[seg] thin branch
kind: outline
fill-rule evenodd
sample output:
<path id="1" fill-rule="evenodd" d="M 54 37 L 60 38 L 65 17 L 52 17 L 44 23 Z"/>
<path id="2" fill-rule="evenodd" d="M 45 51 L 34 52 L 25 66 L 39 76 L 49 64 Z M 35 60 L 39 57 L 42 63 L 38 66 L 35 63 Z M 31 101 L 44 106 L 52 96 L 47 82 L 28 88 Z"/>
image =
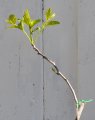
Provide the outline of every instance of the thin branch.
<path id="1" fill-rule="evenodd" d="M 53 64 L 53 66 L 56 70 L 57 71 L 53 70 L 53 71 L 63 79 L 64 79 L 67 84 L 69 87 L 73 95 L 75 103 L 76 105 L 78 103 L 78 99 L 76 95 L 75 91 L 68 79 L 60 72 L 56 64 L 54 64 L 56 63 L 51 60 L 46 56 L 33 44 L 31 44 L 33 48 L 37 53 L 39 55 L 43 57 L 43 59 L 44 59 L 50 63 L 52 66 Z M 84 107 L 84 103 L 81 104 L 79 109 L 76 108 L 76 116 L 75 120 L 80 120 L 80 118 L 82 114 Z"/>
<path id="2" fill-rule="evenodd" d="M 56 74 L 59 75 L 61 78 L 64 79 L 67 84 L 68 85 L 72 93 L 73 96 L 74 97 L 74 100 L 76 105 L 78 103 L 78 99 L 74 89 L 71 84 L 70 81 L 60 72 L 59 69 L 55 63 L 55 62 L 54 62 L 42 53 L 33 43 L 33 39 L 30 32 L 30 36 L 28 36 L 28 34 L 25 31 L 23 31 L 25 35 L 28 37 L 30 43 L 34 50 L 37 52 L 38 55 L 40 55 L 41 57 L 47 61 L 54 67 L 52 70 L 54 71 Z M 81 114 L 82 114 L 84 108 L 84 104 L 81 104 L 79 109 L 76 107 L 76 117 L 75 120 L 80 120 Z M 54 69 L 54 68 L 56 68 Z"/>
<path id="3" fill-rule="evenodd" d="M 65 80 L 69 87 L 73 95 L 75 103 L 76 103 L 77 105 L 78 101 L 75 91 L 69 81 L 59 70 L 55 63 L 56 62 L 54 62 L 51 60 L 40 51 L 35 45 L 31 44 L 33 48 L 38 54 L 39 55 L 43 57 L 43 59 L 44 59 L 50 63 L 52 65 L 53 65 L 56 70 L 56 74 L 60 76 L 61 78 Z"/>

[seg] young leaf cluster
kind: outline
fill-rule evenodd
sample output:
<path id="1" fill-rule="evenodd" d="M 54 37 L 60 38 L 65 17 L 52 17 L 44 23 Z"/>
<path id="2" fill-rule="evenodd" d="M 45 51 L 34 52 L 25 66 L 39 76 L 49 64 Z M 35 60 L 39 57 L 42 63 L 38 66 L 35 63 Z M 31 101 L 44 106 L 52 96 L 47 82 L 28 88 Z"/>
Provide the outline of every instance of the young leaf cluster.
<path id="1" fill-rule="evenodd" d="M 43 31 L 46 27 L 55 25 L 60 24 L 60 22 L 55 20 L 53 20 L 55 16 L 55 12 L 54 14 L 53 11 L 49 8 L 50 9 L 46 10 L 45 15 L 45 21 L 42 26 Z"/>
<path id="2" fill-rule="evenodd" d="M 43 23 L 41 21 L 41 19 L 32 19 L 30 15 L 30 13 L 28 9 L 25 10 L 23 16 L 21 18 L 17 18 L 17 16 L 13 14 L 9 15 L 8 19 L 5 21 L 9 24 L 10 24 L 9 28 L 16 28 L 22 31 L 28 38 L 31 44 L 34 44 L 35 40 L 33 37 L 33 33 L 36 32 L 37 32 L 37 35 L 35 36 L 39 35 L 38 32 L 40 33 L 44 30 L 49 26 L 53 26 L 59 24 L 60 24 L 60 22 L 55 20 L 53 20 L 55 16 L 55 12 L 54 14 L 53 12 L 50 8 L 46 10 L 45 15 L 45 21 Z M 25 30 L 25 25 L 28 27 L 29 31 L 30 34 L 28 36 L 28 34 Z M 38 26 L 39 23 L 42 23 L 42 24 L 40 25 Z"/>

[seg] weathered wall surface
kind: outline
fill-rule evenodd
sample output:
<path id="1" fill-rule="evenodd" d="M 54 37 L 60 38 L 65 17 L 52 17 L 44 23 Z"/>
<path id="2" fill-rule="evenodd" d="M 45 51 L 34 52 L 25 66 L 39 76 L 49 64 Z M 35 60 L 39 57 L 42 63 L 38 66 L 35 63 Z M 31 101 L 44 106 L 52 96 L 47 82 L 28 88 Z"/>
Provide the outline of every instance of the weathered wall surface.
<path id="1" fill-rule="evenodd" d="M 7 24 L 6 26 L 5 20 L 9 14 L 13 13 L 20 17 L 23 13 L 26 8 L 29 8 L 31 15 L 35 18 L 42 18 L 42 13 L 49 7 L 53 9 L 56 14 L 56 19 L 62 23 L 58 26 L 52 27 L 47 29 L 40 38 L 37 45 L 39 48 L 43 50 L 46 55 L 54 61 L 55 61 L 58 66 L 64 75 L 68 78 L 75 89 L 80 99 L 84 99 L 95 98 L 94 91 L 94 83 L 95 57 L 94 53 L 95 49 L 95 28 L 94 24 L 95 20 L 95 0 L 54 0 L 47 0 L 49 1 L 43 0 L 9 0 L 11 1 L 5 0 L 0 0 L 0 120 L 63 120 L 74 120 L 75 116 L 75 110 L 73 98 L 72 94 L 65 82 L 61 78 L 56 75 L 51 70 L 52 66 L 51 66 L 34 52 L 29 43 L 26 37 L 20 31 L 16 30 L 11 30 L 7 29 Z M 94 103 L 89 103 L 86 107 L 83 114 L 81 119 L 86 120 L 93 119 L 95 118 L 94 109 L 95 111 Z"/>
<path id="2" fill-rule="evenodd" d="M 94 95 L 95 85 L 95 1 L 93 0 L 80 0 L 79 2 L 79 6 L 78 23 L 78 89 L 79 97 L 82 99 L 87 99 L 92 98 L 90 99 L 95 99 L 95 93 Z M 95 109 L 94 102 L 87 104 L 81 119 L 84 120 L 89 120 L 89 119 L 93 120 L 95 119 L 95 115 L 94 111 Z"/>
<path id="3" fill-rule="evenodd" d="M 33 52 L 29 43 L 27 39 L 24 35 L 24 34 L 17 30 L 8 30 L 6 25 L 5 20 L 8 16 L 8 15 L 13 13 L 17 15 L 19 17 L 23 14 L 24 10 L 28 7 L 31 12 L 31 16 L 32 15 L 36 18 L 37 18 L 43 15 L 41 11 L 42 7 L 41 0 L 18 0 L 20 1 L 14 0 L 9 0 L 11 1 L 5 0 L 0 0 L 0 120 L 42 120 L 43 118 L 43 66 L 42 59 Z M 42 43 L 40 38 L 39 42 L 40 40 L 39 48 L 42 48 Z"/>

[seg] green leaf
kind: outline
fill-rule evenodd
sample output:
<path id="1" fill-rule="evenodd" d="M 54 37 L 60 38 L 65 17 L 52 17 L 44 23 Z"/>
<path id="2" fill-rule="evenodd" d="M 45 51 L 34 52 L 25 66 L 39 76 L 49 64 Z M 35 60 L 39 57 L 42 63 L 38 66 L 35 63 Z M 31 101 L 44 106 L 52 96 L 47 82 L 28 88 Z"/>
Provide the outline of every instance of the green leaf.
<path id="1" fill-rule="evenodd" d="M 42 29 L 43 31 L 46 27 L 51 26 L 57 25 L 61 23 L 58 21 L 46 21 L 48 22 L 44 22 L 42 25 Z"/>
<path id="2" fill-rule="evenodd" d="M 36 20 L 32 20 L 29 25 L 31 27 L 32 27 L 42 21 L 40 20 L 42 19 L 38 19 Z"/>
<path id="3" fill-rule="evenodd" d="M 9 15 L 9 17 L 6 21 L 7 23 L 12 24 L 16 24 L 17 19 L 15 15 L 14 14 L 10 14 L 12 15 Z"/>
<path id="4" fill-rule="evenodd" d="M 50 8 L 48 9 L 47 9 L 45 14 L 46 20 L 47 20 L 51 19 L 55 17 L 55 12 L 54 14 Z"/>
<path id="5" fill-rule="evenodd" d="M 47 22 L 46 26 L 51 26 L 56 25 L 61 23 L 58 21 L 50 21 L 48 22 Z"/>
<path id="6" fill-rule="evenodd" d="M 28 9 L 26 9 L 23 16 L 23 20 L 25 24 L 29 25 L 31 21 L 31 19 L 30 14 Z"/>
<path id="7" fill-rule="evenodd" d="M 24 25 L 22 19 L 19 24 L 18 22 L 18 27 L 17 25 L 18 29 L 23 30 L 24 30 Z"/>
<path id="8" fill-rule="evenodd" d="M 12 26 L 7 27 L 9 28 L 18 28 L 18 26 L 16 25 L 12 25 Z"/>

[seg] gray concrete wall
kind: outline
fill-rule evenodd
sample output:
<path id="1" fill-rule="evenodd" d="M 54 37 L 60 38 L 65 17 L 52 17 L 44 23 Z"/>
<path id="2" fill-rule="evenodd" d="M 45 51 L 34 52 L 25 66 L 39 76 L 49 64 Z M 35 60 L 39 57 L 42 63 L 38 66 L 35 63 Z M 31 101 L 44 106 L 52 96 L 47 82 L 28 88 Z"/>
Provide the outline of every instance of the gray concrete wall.
<path id="1" fill-rule="evenodd" d="M 95 93 L 94 95 L 95 85 L 95 1 L 93 0 L 80 0 L 79 3 L 78 21 L 78 91 L 80 99 L 87 99 L 92 98 L 90 99 L 95 99 Z M 93 120 L 95 119 L 95 115 L 94 111 L 95 109 L 95 105 L 94 107 L 95 102 L 93 102 L 88 104 L 87 104 L 83 115 L 81 119 L 84 120 L 89 120 L 89 119 Z"/>
<path id="2" fill-rule="evenodd" d="M 50 7 L 53 9 L 56 14 L 56 19 L 60 21 L 61 25 L 52 28 L 48 28 L 39 39 L 37 46 L 44 51 L 45 54 L 54 61 L 55 61 L 58 66 L 64 75 L 69 79 L 75 90 L 80 99 L 84 99 L 95 98 L 94 91 L 94 80 L 95 58 L 94 52 L 95 50 L 95 39 L 94 41 L 95 33 L 95 28 L 94 24 L 95 20 L 95 0 L 54 0 L 43 1 L 41 0 L 9 0 L 11 1 L 5 0 L 0 0 L 0 120 L 63 120 L 74 120 L 75 116 L 75 110 L 73 98 L 72 94 L 65 82 L 61 78 L 56 75 L 51 70 L 52 66 L 51 66 L 34 52 L 29 43 L 26 37 L 20 31 L 16 30 L 11 30 L 7 29 L 7 24 L 6 26 L 5 20 L 9 14 L 13 13 L 20 17 L 23 13 L 26 8 L 29 8 L 31 15 L 35 18 L 42 18 L 42 7 L 44 7 L 44 10 Z M 85 109 L 82 116 L 81 120 L 89 120 L 89 119 L 93 120 L 95 118 L 94 109 L 95 111 L 94 102 L 88 104 Z"/>
<path id="3" fill-rule="evenodd" d="M 14 0 L 9 1 L 5 0 L 0 0 L 0 26 L 0 120 L 42 120 L 43 118 L 43 63 L 42 59 L 33 52 L 31 48 L 30 44 L 27 39 L 21 31 L 15 30 L 7 29 L 7 24 L 6 26 L 5 20 L 8 16 L 8 15 L 13 13 L 17 15 L 18 17 L 22 16 L 23 13 L 26 8 L 30 8 L 29 9 L 34 17 L 35 18 L 41 17 L 42 16 L 42 12 L 41 11 L 42 7 L 41 0 L 31 1 L 32 0 L 25 1 L 27 0 L 18 0 L 20 1 Z M 40 38 L 39 42 L 40 40 L 39 48 L 42 48 L 42 41 Z"/>

